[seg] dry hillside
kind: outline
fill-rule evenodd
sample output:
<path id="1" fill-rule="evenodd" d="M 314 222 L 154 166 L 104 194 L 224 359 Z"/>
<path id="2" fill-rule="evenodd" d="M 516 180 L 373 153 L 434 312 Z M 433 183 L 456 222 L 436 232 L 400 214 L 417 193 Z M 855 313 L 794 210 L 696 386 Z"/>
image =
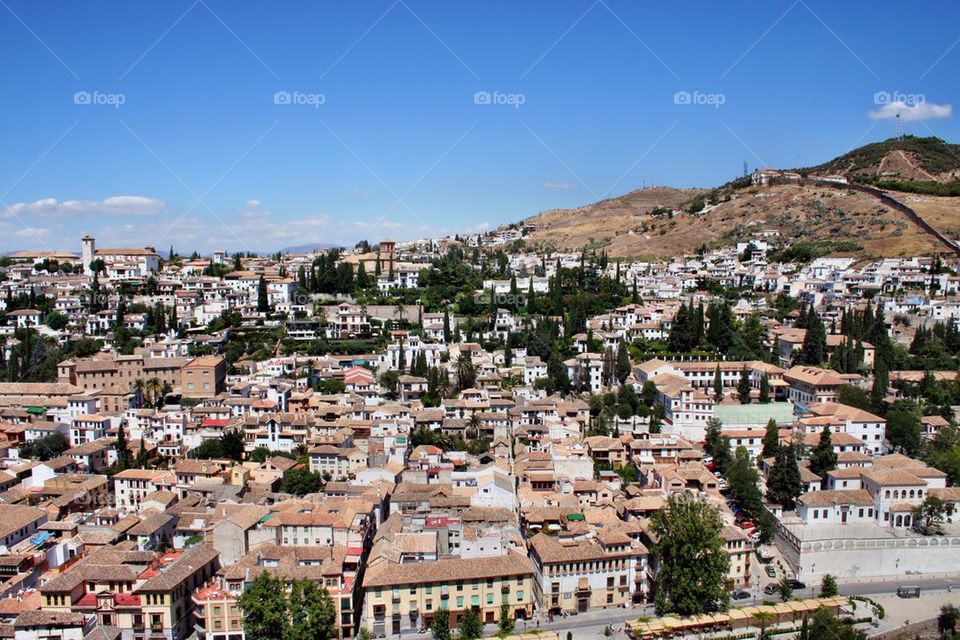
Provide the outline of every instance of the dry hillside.
<path id="1" fill-rule="evenodd" d="M 585 246 L 604 247 L 611 256 L 665 257 L 694 252 L 702 245 L 724 246 L 755 237 L 760 229 L 777 229 L 785 240 L 818 242 L 825 240 L 855 242 L 860 248 L 852 253 L 863 257 L 913 255 L 943 251 L 942 245 L 898 212 L 885 206 L 872 196 L 852 190 L 792 185 L 741 188 L 728 200 L 707 208 L 699 214 L 689 214 L 682 211 L 699 192 L 661 188 L 639 191 L 579 209 L 551 211 L 526 220 L 537 227 L 530 239 L 535 244 L 569 250 L 579 250 Z M 677 209 L 673 215 L 650 215 L 657 206 Z"/>
<path id="2" fill-rule="evenodd" d="M 663 187 L 644 189 L 576 209 L 549 211 L 524 221 L 536 227 L 530 241 L 543 247 L 570 250 L 602 246 L 612 256 L 661 257 L 693 252 L 703 245 L 723 246 L 755 237 L 760 229 L 780 230 L 782 244 L 800 241 L 819 243 L 818 252 L 846 253 L 863 257 L 931 254 L 953 249 L 904 214 L 885 205 L 875 196 L 851 188 L 780 183 L 761 187 L 751 186 L 749 179 L 741 179 L 713 190 L 682 190 Z M 922 220 L 950 239 L 960 239 L 960 146 L 937 139 L 908 136 L 865 145 L 820 165 L 796 171 L 808 177 L 843 175 L 852 181 L 884 189 L 893 198 L 913 208 Z M 695 214 L 686 213 L 697 199 L 716 203 Z"/>

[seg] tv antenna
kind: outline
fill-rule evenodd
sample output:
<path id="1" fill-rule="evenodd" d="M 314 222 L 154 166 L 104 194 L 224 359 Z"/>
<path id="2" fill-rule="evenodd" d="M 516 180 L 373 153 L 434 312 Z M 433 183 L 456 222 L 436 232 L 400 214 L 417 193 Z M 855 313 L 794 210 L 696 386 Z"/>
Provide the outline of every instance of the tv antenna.
<path id="1" fill-rule="evenodd" d="M 901 118 L 901 114 L 897 113 L 895 117 L 896 121 L 896 140 L 902 140 L 904 136 L 902 126 Z"/>

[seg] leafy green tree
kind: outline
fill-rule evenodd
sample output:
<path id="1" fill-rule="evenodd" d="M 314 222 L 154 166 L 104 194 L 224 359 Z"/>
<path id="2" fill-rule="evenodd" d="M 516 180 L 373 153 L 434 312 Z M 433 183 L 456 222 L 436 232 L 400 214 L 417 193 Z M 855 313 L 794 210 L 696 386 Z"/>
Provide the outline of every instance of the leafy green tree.
<path id="1" fill-rule="evenodd" d="M 806 321 L 807 325 L 804 340 L 801 347 L 800 360 L 802 364 L 819 366 L 826 360 L 827 350 L 827 340 L 826 331 L 822 322 L 816 311 L 811 306 Z"/>
<path id="2" fill-rule="evenodd" d="M 657 398 L 658 391 L 655 383 L 648 379 L 643 385 L 641 389 L 641 400 L 644 406 L 648 408 L 652 408 Z"/>
<path id="3" fill-rule="evenodd" d="M 282 579 L 271 577 L 265 570 L 254 579 L 239 597 L 238 602 L 243 618 L 243 625 L 246 636 L 252 640 L 287 640 L 288 631 L 290 627 L 289 608 Z"/>
<path id="4" fill-rule="evenodd" d="M 709 326 L 707 332 L 707 342 L 722 354 L 726 354 L 734 342 L 735 338 L 734 326 L 735 320 L 731 306 L 725 301 L 719 301 L 708 304 L 706 315 L 709 321 Z"/>
<path id="5" fill-rule="evenodd" d="M 503 603 L 500 608 L 498 624 L 499 634 L 502 639 L 513 633 L 515 626 L 515 620 L 511 614 L 509 604 Z"/>
<path id="6" fill-rule="evenodd" d="M 299 467 L 295 467 L 284 472 L 282 479 L 281 491 L 294 495 L 299 496 L 317 492 L 321 489 L 322 481 L 320 475 L 307 469 Z"/>
<path id="7" fill-rule="evenodd" d="M 730 488 L 730 492 L 757 525 L 760 532 L 762 541 L 766 541 L 772 536 L 775 525 L 772 515 L 765 507 L 759 483 L 759 474 L 756 466 L 751 462 L 749 454 L 745 447 L 739 446 L 736 450 L 735 456 L 726 469 L 725 476 Z"/>
<path id="8" fill-rule="evenodd" d="M 780 448 L 779 435 L 779 429 L 775 418 L 770 418 L 767 424 L 764 437 L 762 443 L 762 447 L 761 458 L 765 459 L 776 456 Z"/>
<path id="9" fill-rule="evenodd" d="M 838 456 L 834 449 L 832 444 L 831 429 L 828 423 L 821 432 L 818 443 L 814 446 L 809 458 L 811 471 L 826 481 L 828 471 L 836 470 Z"/>
<path id="10" fill-rule="evenodd" d="M 923 502 L 913 509 L 913 516 L 916 527 L 925 535 L 937 534 L 941 532 L 943 522 L 949 519 L 955 513 L 955 507 L 954 503 L 945 501 L 939 497 L 927 495 Z"/>
<path id="11" fill-rule="evenodd" d="M 70 447 L 69 442 L 66 437 L 56 432 L 49 435 L 38 438 L 32 441 L 29 441 L 20 446 L 19 453 L 21 457 L 26 458 L 36 459 L 44 461 L 59 457 Z"/>
<path id="12" fill-rule="evenodd" d="M 729 595 L 724 586 L 730 562 L 730 558 L 721 535 L 723 523 L 716 509 L 703 499 L 686 493 L 668 496 L 666 507 L 656 512 L 650 520 L 655 539 L 652 552 L 659 560 L 657 579 L 656 613 L 661 616 L 669 612 L 685 617 L 726 608 Z"/>
<path id="13" fill-rule="evenodd" d="M 290 625 L 286 640 L 328 640 L 337 636 L 335 606 L 326 589 L 319 586 L 317 582 L 308 579 L 293 582 L 289 598 Z"/>
<path id="14" fill-rule="evenodd" d="M 706 452 L 712 454 L 712 451 L 717 448 L 722 437 L 722 422 L 716 418 L 712 418 L 708 420 L 705 429 L 705 440 L 704 447 Z"/>
<path id="15" fill-rule="evenodd" d="M 887 414 L 887 427 L 886 434 L 887 438 L 893 449 L 914 458 L 920 451 L 923 444 L 919 409 L 914 401 L 907 399 L 902 399 L 895 402 Z"/>
<path id="16" fill-rule="evenodd" d="M 941 606 L 940 612 L 937 618 L 937 628 L 942 638 L 951 639 L 956 637 L 956 628 L 959 621 L 960 623 L 960 610 L 954 604 L 946 604 Z"/>
<path id="17" fill-rule="evenodd" d="M 547 363 L 547 376 L 550 390 L 558 392 L 564 395 L 568 394 L 572 386 L 567 370 L 566 366 L 563 362 L 558 352 L 554 351 Z"/>
<path id="18" fill-rule="evenodd" d="M 862 389 L 853 385 L 846 384 L 838 387 L 836 393 L 836 402 L 855 407 L 865 411 L 871 412 L 876 410 L 874 406 L 869 393 Z"/>
<path id="19" fill-rule="evenodd" d="M 796 455 L 795 446 L 782 446 L 777 455 L 775 463 L 769 473 L 767 481 L 768 498 L 773 502 L 780 504 L 786 509 L 792 509 L 796 500 L 803 492 L 803 487 Z"/>
<path id="20" fill-rule="evenodd" d="M 808 631 L 810 640 L 828 639 L 833 640 L 866 640 L 867 634 L 846 623 L 830 613 L 827 609 L 821 608 L 811 616 Z"/>
<path id="21" fill-rule="evenodd" d="M 458 622 L 459 637 L 463 640 L 476 640 L 483 636 L 484 625 L 475 609 L 469 608 L 463 613 Z"/>
<path id="22" fill-rule="evenodd" d="M 435 613 L 430 628 L 433 640 L 450 640 L 451 637 L 449 623 L 449 611 L 445 608 L 440 608 Z"/>
<path id="23" fill-rule="evenodd" d="M 53 311 L 46 315 L 45 320 L 45 324 L 50 328 L 57 331 L 65 329 L 69 323 L 69 318 L 64 314 L 57 311 Z"/>
<path id="24" fill-rule="evenodd" d="M 764 340 L 766 336 L 766 330 L 758 313 L 752 313 L 744 321 L 738 336 L 743 341 L 744 356 L 751 359 L 762 359 L 767 351 L 764 344 Z"/>
<path id="25" fill-rule="evenodd" d="M 821 598 L 828 598 L 836 596 L 839 594 L 838 587 L 836 580 L 830 573 L 823 575 L 819 596 Z"/>

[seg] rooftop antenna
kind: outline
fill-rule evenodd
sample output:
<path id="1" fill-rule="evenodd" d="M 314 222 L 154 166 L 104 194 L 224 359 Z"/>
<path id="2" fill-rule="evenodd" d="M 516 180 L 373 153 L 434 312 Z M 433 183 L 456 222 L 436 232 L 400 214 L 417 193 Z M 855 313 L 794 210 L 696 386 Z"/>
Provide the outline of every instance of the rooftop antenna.
<path id="1" fill-rule="evenodd" d="M 902 126 L 901 118 L 901 114 L 897 112 L 896 117 L 896 140 L 902 140 L 904 136 Z"/>

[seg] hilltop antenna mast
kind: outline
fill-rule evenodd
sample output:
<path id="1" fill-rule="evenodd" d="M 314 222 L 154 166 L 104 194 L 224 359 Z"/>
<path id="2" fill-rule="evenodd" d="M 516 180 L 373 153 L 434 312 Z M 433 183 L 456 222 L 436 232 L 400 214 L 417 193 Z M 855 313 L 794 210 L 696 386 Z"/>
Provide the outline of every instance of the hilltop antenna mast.
<path id="1" fill-rule="evenodd" d="M 901 114 L 897 112 L 896 117 L 896 140 L 902 140 L 904 136 L 902 126 L 901 118 Z"/>
<path id="2" fill-rule="evenodd" d="M 743 160 L 743 170 L 742 177 L 747 177 L 748 173 L 748 164 L 747 160 Z"/>

